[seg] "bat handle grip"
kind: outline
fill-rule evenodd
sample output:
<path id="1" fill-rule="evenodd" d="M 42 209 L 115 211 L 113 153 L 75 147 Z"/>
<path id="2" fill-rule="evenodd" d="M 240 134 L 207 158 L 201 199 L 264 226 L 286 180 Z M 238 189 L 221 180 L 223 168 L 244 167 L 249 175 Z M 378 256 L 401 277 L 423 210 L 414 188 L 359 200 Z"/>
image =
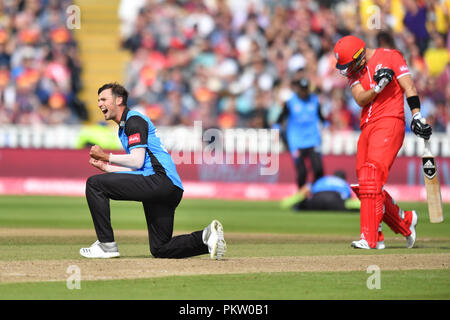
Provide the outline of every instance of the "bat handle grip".
<path id="1" fill-rule="evenodd" d="M 430 140 L 428 139 L 424 139 L 424 156 L 432 156 L 431 149 Z"/>

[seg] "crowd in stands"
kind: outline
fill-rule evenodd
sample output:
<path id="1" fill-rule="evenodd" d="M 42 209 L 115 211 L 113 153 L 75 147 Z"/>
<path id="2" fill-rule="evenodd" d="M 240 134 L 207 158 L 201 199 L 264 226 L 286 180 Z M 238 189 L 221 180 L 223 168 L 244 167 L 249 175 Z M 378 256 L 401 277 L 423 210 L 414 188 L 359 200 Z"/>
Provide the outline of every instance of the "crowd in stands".
<path id="1" fill-rule="evenodd" d="M 191 125 L 196 120 L 203 120 L 203 126 L 224 128 L 241 127 L 269 128 L 278 116 L 284 101 L 289 97 L 291 81 L 303 76 L 309 77 L 313 89 L 319 96 L 329 130 L 359 130 L 360 109 L 352 98 L 345 79 L 335 69 L 334 45 L 340 37 L 351 34 L 364 38 L 368 47 L 389 47 L 401 50 L 408 62 L 422 102 L 422 113 L 432 125 L 435 132 L 450 132 L 450 71 L 449 0 L 350 0 L 346 1 L 272 0 L 165 0 L 136 0 L 132 2 L 122 0 L 118 11 L 122 22 L 122 46 L 132 52 L 133 57 L 127 69 L 125 85 L 130 92 L 129 104 L 143 110 L 157 125 Z M 408 125 L 411 114 L 405 103 Z"/>
<path id="2" fill-rule="evenodd" d="M 121 31 L 122 47 L 132 52 L 132 58 L 127 69 L 125 85 L 130 92 L 129 104 L 144 111 L 158 125 L 192 125 L 194 121 L 201 120 L 204 127 L 232 128 L 237 127 L 269 128 L 278 117 L 284 101 L 290 96 L 291 81 L 306 75 L 310 80 L 312 90 L 319 95 L 328 130 L 359 130 L 360 107 L 356 105 L 346 85 L 346 80 L 335 69 L 334 45 L 340 37 L 350 34 L 362 37 L 369 47 L 389 47 L 401 50 L 408 62 L 422 102 L 422 113 L 432 125 L 435 132 L 450 132 L 450 32 L 450 0 L 323 0 L 319 1 L 301 0 L 121 0 L 119 10 L 122 27 Z M 82 66 L 73 32 L 66 26 L 67 16 L 66 9 L 74 0 L 1 0 L 0 5 L 0 124 L 72 124 L 87 120 L 88 116 L 84 103 L 77 98 L 82 86 L 80 75 Z M 406 108 L 407 124 L 411 116 Z"/>
<path id="3" fill-rule="evenodd" d="M 67 14 L 65 9 L 72 4 L 72 0 L 0 0 L 0 125 L 11 124 L 31 125 L 40 124 L 72 124 L 87 119 L 87 113 L 84 104 L 76 97 L 81 88 L 81 82 L 80 78 L 81 66 L 78 54 L 77 45 L 73 38 L 72 31 L 66 27 Z"/>

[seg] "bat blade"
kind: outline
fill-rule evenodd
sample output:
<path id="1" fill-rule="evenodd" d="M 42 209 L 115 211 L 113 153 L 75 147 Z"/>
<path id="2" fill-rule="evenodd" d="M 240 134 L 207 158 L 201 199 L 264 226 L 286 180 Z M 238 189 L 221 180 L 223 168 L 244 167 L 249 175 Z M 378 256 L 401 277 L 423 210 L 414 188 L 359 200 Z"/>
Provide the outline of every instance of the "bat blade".
<path id="1" fill-rule="evenodd" d="M 427 199 L 429 218 L 431 223 L 440 223 L 444 220 L 442 204 L 442 199 L 440 189 L 440 185 L 438 177 L 438 172 L 434 157 L 431 152 L 429 142 L 429 140 L 425 140 L 425 150 L 422 158 L 423 172 L 424 176 Z"/>

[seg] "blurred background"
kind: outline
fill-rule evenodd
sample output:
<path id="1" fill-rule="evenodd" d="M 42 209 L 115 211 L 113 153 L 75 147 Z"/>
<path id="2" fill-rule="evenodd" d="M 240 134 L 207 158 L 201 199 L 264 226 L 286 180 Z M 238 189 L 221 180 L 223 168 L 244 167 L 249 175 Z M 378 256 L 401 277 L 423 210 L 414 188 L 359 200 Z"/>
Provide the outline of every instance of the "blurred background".
<path id="1" fill-rule="evenodd" d="M 12 193 L 14 180 L 19 192 L 58 192 L 65 188 L 77 193 L 81 188 L 78 180 L 64 187 L 51 185 L 52 179 L 83 179 L 96 171 L 89 167 L 86 148 L 95 143 L 112 150 L 120 149 L 115 127 L 102 122 L 103 116 L 97 106 L 97 89 L 104 83 L 117 81 L 129 89 L 129 106 L 149 116 L 160 131 L 167 148 L 173 150 L 174 144 L 190 146 L 194 121 L 202 121 L 203 130 L 214 128 L 231 130 L 252 129 L 270 129 L 278 117 L 286 100 L 291 96 L 291 80 L 308 77 L 311 91 L 318 94 L 325 120 L 322 129 L 322 149 L 325 173 L 332 173 L 336 168 L 346 169 L 350 182 L 355 182 L 354 165 L 359 126 L 360 109 L 352 98 L 345 79 L 335 69 L 334 45 L 340 37 L 351 34 L 364 38 L 368 47 L 386 47 L 399 49 L 407 60 L 421 99 L 423 115 L 433 127 L 432 150 L 437 157 L 442 186 L 450 186 L 450 32 L 450 0 L 363 0 L 359 1 L 259 0 L 95 0 L 0 0 L 0 193 Z M 259 183 L 286 187 L 286 194 L 295 189 L 294 167 L 285 147 L 280 144 L 280 169 L 275 177 L 257 176 L 254 165 L 213 166 L 181 164 L 181 177 L 198 188 L 193 194 L 202 197 L 200 182 L 231 183 Z M 405 102 L 407 137 L 388 182 L 394 185 L 417 187 L 423 185 L 420 157 L 424 143 L 409 132 L 410 110 Z M 274 189 L 255 191 L 256 198 L 273 197 Z M 41 184 L 25 184 L 29 177 L 39 179 Z M 443 188 L 444 199 L 448 199 L 448 189 Z M 186 146 L 187 153 L 197 151 Z"/>

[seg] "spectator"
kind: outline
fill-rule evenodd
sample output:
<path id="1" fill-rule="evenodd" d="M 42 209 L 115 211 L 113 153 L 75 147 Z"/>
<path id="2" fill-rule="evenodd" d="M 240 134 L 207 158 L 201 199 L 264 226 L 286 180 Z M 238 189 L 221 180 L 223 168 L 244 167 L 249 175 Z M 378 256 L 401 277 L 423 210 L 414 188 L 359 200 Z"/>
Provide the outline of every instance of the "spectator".
<path id="1" fill-rule="evenodd" d="M 449 57 L 449 52 L 446 47 L 445 40 L 446 42 L 445 36 L 437 32 L 433 32 L 431 37 L 432 41 L 432 46 L 427 48 L 424 54 L 424 59 L 428 68 L 430 77 L 434 77 L 440 75 L 444 70 L 448 63 L 450 62 Z"/>
<path id="2" fill-rule="evenodd" d="M 201 114 L 209 114 L 215 118 L 207 121 L 221 127 L 262 126 L 261 118 L 256 122 L 253 115 L 267 111 L 267 120 L 270 126 L 284 101 L 274 103 L 275 92 L 265 95 L 268 100 L 261 104 L 259 93 L 269 90 L 277 91 L 276 95 L 285 96 L 290 82 L 303 76 L 310 79 L 312 87 L 324 103 L 330 125 L 327 130 L 345 128 L 358 130 L 359 112 L 349 101 L 350 93 L 343 78 L 339 76 L 335 70 L 336 59 L 332 50 L 337 39 L 349 33 L 359 35 L 369 43 L 402 51 L 407 59 L 418 88 L 423 88 L 423 94 L 429 98 L 431 111 L 437 108 L 437 99 L 430 96 L 432 78 L 439 79 L 445 72 L 442 61 L 435 69 L 435 61 L 425 62 L 424 52 L 433 53 L 435 32 L 449 34 L 442 14 L 446 12 L 445 6 L 435 1 L 428 2 L 407 0 L 383 1 L 368 0 L 362 1 L 273 1 L 253 0 L 255 1 L 146 2 L 132 10 L 131 6 L 126 8 L 124 25 L 123 46 L 134 54 L 127 72 L 126 86 L 130 92 L 130 102 L 143 100 L 152 105 L 159 103 L 164 106 L 164 116 L 157 120 L 171 124 L 170 117 L 179 117 L 179 111 L 171 111 L 173 94 L 166 88 L 179 92 L 183 108 L 190 115 L 182 121 L 188 125 Z M 376 28 L 368 28 L 371 17 L 375 11 L 380 13 Z M 149 59 L 160 63 L 158 67 L 148 67 Z M 139 77 L 143 72 L 147 75 L 145 85 Z M 200 100 L 211 95 L 206 104 Z M 432 16 L 427 13 L 436 15 L 436 21 L 430 20 Z M 176 82 L 170 78 L 175 74 Z M 148 58 L 152 51 L 153 58 Z"/>
<path id="3" fill-rule="evenodd" d="M 346 131 L 353 130 L 353 128 L 357 127 L 358 120 L 352 113 L 347 104 L 343 90 L 336 89 L 331 91 L 331 98 L 329 102 L 331 104 L 331 108 L 329 116 L 329 122 L 331 123 L 328 127 L 330 131 Z"/>
<path id="4" fill-rule="evenodd" d="M 0 105 L 2 123 L 8 121 L 13 124 L 28 124 L 45 123 L 49 124 L 76 123 L 87 119 L 87 114 L 84 104 L 76 97 L 82 85 L 80 75 L 81 65 L 75 43 L 69 31 L 65 26 L 65 10 L 72 1 L 56 1 L 27 0 L 23 1 L 2 1 L 0 5 L 0 90 L 3 94 L 3 100 Z"/>
<path id="5" fill-rule="evenodd" d="M 440 100 L 436 102 L 436 107 L 433 112 L 428 118 L 428 121 L 432 122 L 434 126 L 434 131 L 437 132 L 441 132 L 445 133 L 448 130 L 450 114 L 449 112 L 450 106 L 448 99 L 446 103 L 444 100 Z"/>
<path id="6" fill-rule="evenodd" d="M 396 49 L 396 47 L 395 42 L 393 37 L 389 32 L 385 31 L 382 31 L 378 33 L 376 37 L 378 45 L 378 47 L 383 48 L 392 49 Z"/>
<path id="7" fill-rule="evenodd" d="M 7 65 L 1 64 L 0 65 L 0 105 L 4 106 L 5 107 L 11 111 L 13 111 L 15 102 L 15 88 L 11 83 L 11 75 Z"/>
<path id="8" fill-rule="evenodd" d="M 269 129 L 268 120 L 268 104 L 270 101 L 270 91 L 260 91 L 256 92 L 255 103 L 255 107 L 252 111 L 248 123 L 248 127 L 257 128 L 262 128 Z"/>
<path id="9" fill-rule="evenodd" d="M 230 94 L 229 96 L 223 97 L 222 102 L 223 106 L 223 110 L 218 117 L 218 127 L 222 129 L 228 129 L 243 126 L 239 122 L 240 117 L 236 110 L 236 96 Z"/>
<path id="10" fill-rule="evenodd" d="M 428 31 L 426 27 L 427 13 L 427 8 L 423 1 L 409 0 L 404 0 L 406 12 L 404 19 L 404 24 L 414 35 L 420 51 L 420 53 L 422 56 L 428 46 L 429 35 Z"/>

